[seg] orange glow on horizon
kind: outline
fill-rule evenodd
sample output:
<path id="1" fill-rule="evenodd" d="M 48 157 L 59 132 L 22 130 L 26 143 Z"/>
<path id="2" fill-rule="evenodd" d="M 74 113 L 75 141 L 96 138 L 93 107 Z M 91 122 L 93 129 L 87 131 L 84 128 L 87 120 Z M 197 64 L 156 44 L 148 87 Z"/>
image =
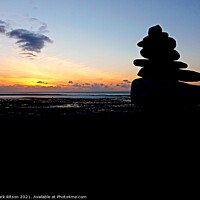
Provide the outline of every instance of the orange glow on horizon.
<path id="1" fill-rule="evenodd" d="M 83 64 L 79 64 L 71 62 L 66 60 L 53 57 L 46 57 L 33 60 L 29 60 L 18 58 L 14 58 L 9 60 L 6 58 L 1 60 L 0 67 L 0 87 L 19 87 L 24 89 L 31 90 L 31 88 L 36 88 L 46 90 L 51 88 L 60 90 L 64 89 L 73 90 L 93 90 L 97 89 L 100 90 L 101 88 L 107 90 L 126 90 L 130 83 L 135 78 L 133 75 L 122 72 L 123 73 L 102 70 L 94 66 L 86 66 Z"/>

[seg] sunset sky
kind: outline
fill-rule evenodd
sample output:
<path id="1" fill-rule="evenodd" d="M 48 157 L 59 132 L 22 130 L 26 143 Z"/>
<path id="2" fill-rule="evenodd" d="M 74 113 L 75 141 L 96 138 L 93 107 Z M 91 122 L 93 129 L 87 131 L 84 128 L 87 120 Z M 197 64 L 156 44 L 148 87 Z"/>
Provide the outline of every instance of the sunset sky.
<path id="1" fill-rule="evenodd" d="M 142 58 L 138 51 L 142 50 L 136 44 L 147 35 L 149 27 L 159 24 L 165 33 L 166 32 L 177 41 L 176 49 L 182 57 L 178 60 L 188 64 L 188 70 L 200 71 L 200 0 L 0 0 L 0 92 L 29 92 L 44 91 L 49 92 L 64 91 L 129 91 L 132 80 L 137 78 L 137 73 L 140 68 L 133 65 L 133 59 Z"/>

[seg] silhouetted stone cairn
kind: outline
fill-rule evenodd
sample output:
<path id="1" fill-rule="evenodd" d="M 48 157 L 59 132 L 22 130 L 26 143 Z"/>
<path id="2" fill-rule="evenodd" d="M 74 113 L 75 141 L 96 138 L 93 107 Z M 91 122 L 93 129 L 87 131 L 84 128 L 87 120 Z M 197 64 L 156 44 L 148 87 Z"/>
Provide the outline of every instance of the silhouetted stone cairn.
<path id="1" fill-rule="evenodd" d="M 144 106 L 169 106 L 174 106 L 190 104 L 200 103 L 200 87 L 198 86 L 185 83 L 183 82 L 200 81 L 200 73 L 193 71 L 183 69 L 187 68 L 187 64 L 177 60 L 180 58 L 180 54 L 175 50 L 176 42 L 173 38 L 169 37 L 168 33 L 162 32 L 162 28 L 158 25 L 151 27 L 148 31 L 148 35 L 141 41 L 136 45 L 143 48 L 139 53 L 146 59 L 138 59 L 134 60 L 133 65 L 143 67 L 138 71 L 138 76 L 143 77 L 133 80 L 131 88 L 131 99 L 133 103 Z"/>

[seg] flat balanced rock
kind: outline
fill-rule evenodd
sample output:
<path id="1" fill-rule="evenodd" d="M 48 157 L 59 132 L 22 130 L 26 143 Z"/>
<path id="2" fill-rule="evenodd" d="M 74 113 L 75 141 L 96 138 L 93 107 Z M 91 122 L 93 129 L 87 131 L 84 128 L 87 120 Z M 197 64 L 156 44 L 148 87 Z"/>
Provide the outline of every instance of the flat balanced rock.
<path id="1" fill-rule="evenodd" d="M 140 59 L 135 59 L 133 62 L 134 65 L 137 66 L 151 68 L 156 68 L 160 69 L 161 67 L 161 69 L 165 68 L 170 69 L 168 68 L 172 69 L 187 68 L 188 65 L 186 63 L 179 61 L 165 61 L 164 59 L 162 63 L 161 63 L 156 60 Z"/>
<path id="2" fill-rule="evenodd" d="M 131 99 L 133 103 L 144 106 L 161 105 L 167 106 L 168 105 L 183 105 L 199 103 L 200 101 L 200 87 L 195 85 L 191 85 L 186 83 L 175 81 L 168 80 L 150 79 L 143 78 L 140 78 L 133 80 L 131 87 Z"/>

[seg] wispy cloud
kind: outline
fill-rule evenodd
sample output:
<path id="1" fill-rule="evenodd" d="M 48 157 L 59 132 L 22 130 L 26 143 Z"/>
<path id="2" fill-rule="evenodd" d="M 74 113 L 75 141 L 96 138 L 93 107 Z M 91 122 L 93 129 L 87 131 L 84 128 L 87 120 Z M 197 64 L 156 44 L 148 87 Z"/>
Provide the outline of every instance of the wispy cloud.
<path id="1" fill-rule="evenodd" d="M 40 19 L 34 18 L 30 18 L 29 20 L 30 22 L 36 24 L 31 26 L 33 27 L 32 28 L 34 27 L 32 26 L 36 26 L 36 30 L 37 29 L 39 33 L 48 33 L 49 31 L 46 23 L 39 20 Z"/>
<path id="2" fill-rule="evenodd" d="M 24 55 L 28 58 L 32 59 L 37 56 L 33 53 L 28 52 L 24 53 L 22 51 L 21 55 Z"/>
<path id="3" fill-rule="evenodd" d="M 5 34 L 7 32 L 8 24 L 4 21 L 0 20 L 0 33 Z"/>

